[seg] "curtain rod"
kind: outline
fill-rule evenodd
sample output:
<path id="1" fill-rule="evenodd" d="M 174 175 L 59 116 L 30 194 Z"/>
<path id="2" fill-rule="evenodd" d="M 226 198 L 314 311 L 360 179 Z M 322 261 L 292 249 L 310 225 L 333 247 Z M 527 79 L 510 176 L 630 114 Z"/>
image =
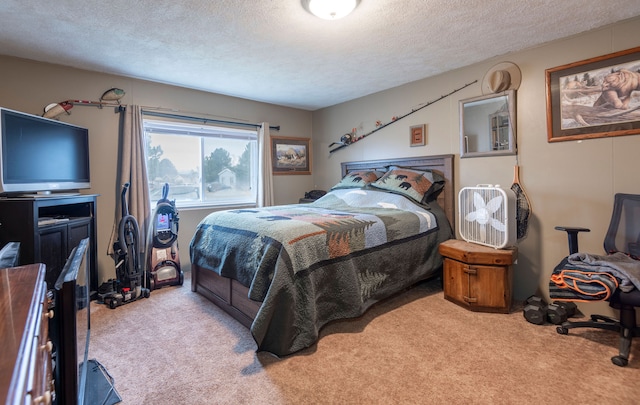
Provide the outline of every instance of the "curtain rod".
<path id="1" fill-rule="evenodd" d="M 214 123 L 231 125 L 236 126 L 252 127 L 256 128 L 262 126 L 259 124 L 245 123 L 241 122 L 229 121 L 212 119 L 206 118 L 175 114 L 144 110 L 143 108 L 142 113 L 145 115 L 168 118 L 180 119 L 185 120 L 196 121 L 204 123 Z M 127 108 L 124 106 L 120 106 L 116 108 L 116 112 L 122 112 Z M 279 131 L 281 126 L 269 126 L 269 129 L 272 130 Z"/>

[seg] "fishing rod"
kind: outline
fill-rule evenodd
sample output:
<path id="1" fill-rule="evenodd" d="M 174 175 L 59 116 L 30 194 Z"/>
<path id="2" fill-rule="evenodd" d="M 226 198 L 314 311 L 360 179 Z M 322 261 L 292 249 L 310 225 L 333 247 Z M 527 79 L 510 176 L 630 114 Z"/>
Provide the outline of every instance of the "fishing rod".
<path id="1" fill-rule="evenodd" d="M 117 88 L 111 88 L 103 93 L 100 97 L 99 101 L 85 100 L 66 100 L 66 103 L 69 103 L 73 105 L 95 106 L 101 108 L 104 106 L 110 106 L 117 107 L 122 104 L 120 104 L 120 99 L 125 95 L 125 91 L 121 89 Z"/>
<path id="2" fill-rule="evenodd" d="M 117 88 L 111 88 L 103 93 L 98 101 L 84 100 L 67 100 L 56 103 L 48 104 L 44 109 L 43 117 L 53 119 L 64 113 L 70 116 L 69 110 L 73 108 L 75 105 L 88 106 L 95 106 L 99 108 L 106 106 L 120 107 L 120 100 L 125 94 L 124 90 Z"/>
<path id="3" fill-rule="evenodd" d="M 329 148 L 337 144 L 339 146 L 331 150 L 330 153 L 335 152 L 352 144 L 402 119 L 445 98 L 477 82 L 479 80 L 475 80 L 472 82 L 468 83 L 461 87 L 454 90 L 447 94 L 443 95 L 436 99 L 428 102 L 418 108 L 412 110 L 402 116 L 396 117 L 392 121 L 378 126 L 373 130 L 358 137 L 353 138 L 354 133 L 348 133 L 342 136 L 340 142 L 334 142 L 329 145 Z"/>

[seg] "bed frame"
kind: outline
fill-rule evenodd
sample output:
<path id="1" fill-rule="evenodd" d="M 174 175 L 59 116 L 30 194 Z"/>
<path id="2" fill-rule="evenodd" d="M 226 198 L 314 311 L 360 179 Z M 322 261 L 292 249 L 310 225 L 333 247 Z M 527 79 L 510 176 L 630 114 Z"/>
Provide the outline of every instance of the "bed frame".
<path id="1" fill-rule="evenodd" d="M 249 329 L 261 305 L 261 302 L 250 300 L 248 296 L 248 288 L 244 286 L 235 280 L 220 276 L 216 273 L 192 264 L 191 269 L 191 290 L 197 292 L 211 301 Z M 351 171 L 369 169 L 381 169 L 385 170 L 386 166 L 394 165 L 424 170 L 429 169 L 440 173 L 445 179 L 445 187 L 436 200 L 443 209 L 454 230 L 455 228 L 455 205 L 453 181 L 454 177 L 453 161 L 454 155 L 443 155 L 393 159 L 387 159 L 341 163 L 341 169 L 342 177 Z"/>

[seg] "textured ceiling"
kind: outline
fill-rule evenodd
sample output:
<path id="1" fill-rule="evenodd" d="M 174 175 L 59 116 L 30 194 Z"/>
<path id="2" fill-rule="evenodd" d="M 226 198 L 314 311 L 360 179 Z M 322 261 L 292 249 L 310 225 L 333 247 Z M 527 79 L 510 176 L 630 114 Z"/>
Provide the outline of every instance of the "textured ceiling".
<path id="1" fill-rule="evenodd" d="M 300 0 L 131 0 L 83 1 L 1 0 L 0 5 L 0 54 L 154 81 L 281 105 L 311 110 L 329 106 L 512 52 L 524 49 L 640 15 L 640 1 L 636 0 L 401 0 L 363 0 L 352 14 L 341 20 L 328 21 L 312 16 L 301 7 Z"/>

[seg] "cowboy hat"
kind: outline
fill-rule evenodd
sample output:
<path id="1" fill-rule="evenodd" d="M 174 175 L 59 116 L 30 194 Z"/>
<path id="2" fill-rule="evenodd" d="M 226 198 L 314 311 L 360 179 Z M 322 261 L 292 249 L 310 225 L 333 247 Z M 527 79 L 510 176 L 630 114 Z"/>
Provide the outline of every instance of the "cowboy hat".
<path id="1" fill-rule="evenodd" d="M 516 90 L 519 88 L 521 81 L 521 73 L 519 67 L 515 64 L 511 62 L 502 62 L 497 64 L 487 71 L 482 81 L 481 87 L 483 95 L 502 92 L 511 89 Z"/>

